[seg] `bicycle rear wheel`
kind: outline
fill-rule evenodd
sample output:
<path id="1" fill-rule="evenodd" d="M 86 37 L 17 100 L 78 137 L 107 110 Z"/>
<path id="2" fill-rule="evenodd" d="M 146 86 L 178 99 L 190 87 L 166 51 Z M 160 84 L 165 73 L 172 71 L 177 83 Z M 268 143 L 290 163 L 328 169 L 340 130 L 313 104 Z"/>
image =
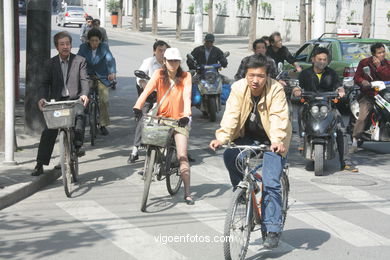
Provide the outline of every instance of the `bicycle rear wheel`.
<path id="1" fill-rule="evenodd" d="M 156 148 L 149 148 L 147 152 L 147 159 L 146 157 L 147 162 L 145 164 L 146 168 L 144 170 L 144 188 L 141 205 L 141 211 L 144 212 L 146 211 L 146 207 L 148 196 L 153 175 L 155 166 L 156 155 L 157 153 Z"/>
<path id="2" fill-rule="evenodd" d="M 286 169 L 284 169 L 282 173 L 281 180 L 280 179 L 281 185 L 282 208 L 281 206 L 282 213 L 282 230 L 283 230 L 287 215 L 288 205 L 289 186 L 289 182 L 288 177 L 286 173 Z"/>
<path id="3" fill-rule="evenodd" d="M 94 101 L 90 103 L 89 108 L 89 115 L 90 131 L 91 145 L 93 146 L 95 143 L 95 141 L 97 133 L 97 105 Z"/>
<path id="4" fill-rule="evenodd" d="M 237 187 L 236 191 L 235 191 L 229 207 L 225 221 L 224 234 L 225 240 L 223 245 L 224 249 L 224 255 L 226 260 L 237 259 L 244 260 L 248 249 L 250 237 L 252 226 L 252 221 L 248 221 L 248 226 L 247 223 L 247 218 L 248 211 L 251 216 L 253 214 L 252 207 L 251 196 L 249 196 L 249 202 L 246 196 L 246 190 L 239 187 Z"/>
<path id="5" fill-rule="evenodd" d="M 66 132 L 62 130 L 61 132 L 60 130 L 60 160 L 63 182 L 65 193 L 67 197 L 71 197 L 72 187 L 71 158 L 70 138 Z"/>
<path id="6" fill-rule="evenodd" d="M 174 195 L 179 191 L 182 181 L 180 174 L 179 163 L 177 156 L 176 147 L 173 145 L 168 148 L 166 160 L 166 183 L 167 189 L 170 195 Z"/>

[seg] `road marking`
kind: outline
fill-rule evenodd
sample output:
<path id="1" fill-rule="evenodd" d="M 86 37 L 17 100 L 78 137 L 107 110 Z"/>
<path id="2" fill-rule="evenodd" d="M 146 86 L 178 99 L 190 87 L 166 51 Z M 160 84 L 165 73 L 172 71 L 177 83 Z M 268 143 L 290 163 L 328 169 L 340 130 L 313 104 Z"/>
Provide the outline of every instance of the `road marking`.
<path id="1" fill-rule="evenodd" d="M 351 201 L 358 203 L 367 207 L 383 213 L 389 215 L 390 215 L 390 201 L 381 197 L 377 196 L 358 188 L 352 186 L 334 185 L 321 183 L 317 182 L 313 182 L 308 179 L 306 173 L 306 176 L 302 174 L 296 174 L 300 171 L 296 171 L 298 172 L 294 172 L 294 175 L 290 175 L 292 178 L 309 183 L 318 187 L 324 190 L 345 198 Z"/>
<path id="2" fill-rule="evenodd" d="M 159 259 L 185 259 L 187 258 L 176 251 L 161 243 L 157 242 L 153 236 L 120 218 L 94 201 L 87 200 L 85 201 L 74 201 L 57 203 L 56 205 L 78 220 L 89 227 L 103 237 L 109 240 L 118 247 L 138 259 L 154 259 L 157 254 Z M 154 250 L 147 250 L 151 248 Z"/>
<path id="3" fill-rule="evenodd" d="M 384 237 L 363 228 L 339 218 L 297 200 L 290 208 L 288 215 L 292 216 L 297 219 L 318 229 L 329 233 L 333 236 L 345 241 L 357 247 L 380 246 L 390 246 L 390 239 Z M 291 201 L 295 199 L 290 197 Z"/>

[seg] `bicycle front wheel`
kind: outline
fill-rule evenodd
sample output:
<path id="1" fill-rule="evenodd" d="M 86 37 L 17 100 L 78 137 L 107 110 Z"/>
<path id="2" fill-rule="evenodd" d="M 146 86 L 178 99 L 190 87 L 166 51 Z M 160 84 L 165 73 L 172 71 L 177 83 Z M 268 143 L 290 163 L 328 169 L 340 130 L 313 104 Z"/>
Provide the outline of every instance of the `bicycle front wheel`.
<path id="1" fill-rule="evenodd" d="M 247 221 L 248 216 L 250 220 L 252 218 L 246 214 L 252 214 L 252 206 L 251 201 L 246 198 L 246 190 L 239 187 L 237 187 L 236 191 L 235 191 L 225 219 L 224 234 L 225 240 L 223 245 L 224 249 L 224 255 L 226 260 L 237 259 L 241 260 L 245 259 L 246 254 L 248 249 L 250 237 L 252 226 L 252 221 Z"/>
<path id="2" fill-rule="evenodd" d="M 65 193 L 67 197 L 71 197 L 72 187 L 72 182 L 71 161 L 71 153 L 70 142 L 68 134 L 64 131 L 60 131 L 60 160 L 63 182 Z"/>
<path id="3" fill-rule="evenodd" d="M 145 163 L 144 176 L 144 188 L 141 205 L 141 211 L 144 212 L 146 211 L 146 207 L 148 196 L 153 175 L 155 166 L 156 156 L 157 153 L 156 148 L 149 148 L 147 152 L 147 159 L 146 157 L 147 162 Z"/>
<path id="4" fill-rule="evenodd" d="M 179 191 L 182 181 L 180 174 L 179 163 L 178 159 L 177 158 L 177 154 L 176 147 L 172 145 L 173 146 L 170 146 L 167 152 L 166 163 L 166 183 L 167 189 L 170 195 L 174 195 Z"/>
<path id="5" fill-rule="evenodd" d="M 89 106 L 89 115 L 90 131 L 91 145 L 93 146 L 95 143 L 95 141 L 97 133 L 97 106 L 96 102 L 91 102 Z"/>

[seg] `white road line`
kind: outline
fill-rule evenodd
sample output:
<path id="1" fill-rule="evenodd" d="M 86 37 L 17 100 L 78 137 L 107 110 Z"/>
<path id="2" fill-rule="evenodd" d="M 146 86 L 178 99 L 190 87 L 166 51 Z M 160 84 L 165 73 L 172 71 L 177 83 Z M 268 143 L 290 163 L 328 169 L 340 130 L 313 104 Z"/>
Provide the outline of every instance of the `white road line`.
<path id="1" fill-rule="evenodd" d="M 148 259 L 155 259 L 157 254 L 159 259 L 186 259 L 186 257 L 165 245 L 155 240 L 153 236 L 120 218 L 97 203 L 97 202 L 90 200 L 84 201 L 76 201 L 57 203 L 56 205 L 64 210 L 69 214 L 86 225 L 99 234 L 109 240 L 118 247 L 136 258 L 141 260 Z M 153 250 L 148 250 L 149 248 L 153 248 Z"/>
<path id="2" fill-rule="evenodd" d="M 333 236 L 345 241 L 346 242 L 357 247 L 380 246 L 390 246 L 390 239 L 384 237 L 363 228 L 325 212 L 299 201 L 296 201 L 290 208 L 288 215 L 293 217 L 312 226 L 317 229 L 322 230 L 329 233 Z M 290 197 L 292 201 L 295 199 Z"/>
<path id="3" fill-rule="evenodd" d="M 297 172 L 289 177 L 302 181 L 309 183 L 318 187 L 324 190 L 345 198 L 349 200 L 360 204 L 366 207 L 370 208 L 388 215 L 390 215 L 390 201 L 381 197 L 377 196 L 358 188 L 352 186 L 334 185 L 320 183 L 316 182 L 311 182 L 307 177 L 307 173 L 306 176 Z"/>

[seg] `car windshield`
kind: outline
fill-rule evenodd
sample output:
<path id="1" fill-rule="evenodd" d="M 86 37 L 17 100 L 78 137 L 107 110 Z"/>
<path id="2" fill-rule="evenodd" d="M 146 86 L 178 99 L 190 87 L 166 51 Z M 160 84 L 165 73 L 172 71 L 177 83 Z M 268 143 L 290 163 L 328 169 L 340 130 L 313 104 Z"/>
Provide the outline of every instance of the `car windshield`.
<path id="1" fill-rule="evenodd" d="M 360 60 L 371 56 L 370 46 L 374 43 L 355 42 L 342 42 L 341 45 L 343 60 Z M 390 43 L 387 43 L 383 45 L 385 45 L 386 55 L 387 59 L 390 59 L 390 53 L 389 51 L 390 47 Z"/>
<path id="2" fill-rule="evenodd" d="M 68 7 L 67 10 L 69 11 L 84 12 L 83 8 L 79 7 Z"/>

